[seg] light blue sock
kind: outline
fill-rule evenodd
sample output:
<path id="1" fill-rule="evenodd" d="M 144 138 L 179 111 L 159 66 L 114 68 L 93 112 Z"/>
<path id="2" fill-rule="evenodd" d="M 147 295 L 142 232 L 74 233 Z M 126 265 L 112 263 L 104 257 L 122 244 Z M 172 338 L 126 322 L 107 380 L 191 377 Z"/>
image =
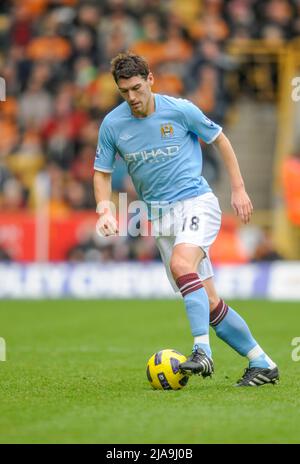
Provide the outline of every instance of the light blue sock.
<path id="1" fill-rule="evenodd" d="M 253 337 L 248 326 L 242 317 L 229 306 L 226 314 L 227 305 L 221 300 L 224 309 L 223 310 L 224 318 L 214 326 L 211 318 L 212 325 L 216 332 L 217 336 L 230 346 L 242 356 L 249 358 L 249 367 L 273 368 L 275 365 L 271 359 L 264 352 Z M 218 315 L 212 318 L 217 321 Z M 218 313 L 220 314 L 219 319 L 222 315 L 222 310 Z"/>
<path id="2" fill-rule="evenodd" d="M 209 343 L 209 302 L 207 294 L 203 287 L 184 296 L 185 307 L 186 307 L 187 314 L 190 324 L 192 334 L 195 340 L 193 349 L 195 350 L 197 346 L 198 347 L 203 349 L 207 355 L 211 358 L 211 349 Z"/>

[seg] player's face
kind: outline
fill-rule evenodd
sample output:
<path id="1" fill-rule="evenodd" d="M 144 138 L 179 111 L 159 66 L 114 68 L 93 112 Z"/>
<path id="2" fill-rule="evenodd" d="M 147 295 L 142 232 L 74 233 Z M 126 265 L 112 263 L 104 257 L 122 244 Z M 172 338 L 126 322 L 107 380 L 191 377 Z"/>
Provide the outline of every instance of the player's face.
<path id="1" fill-rule="evenodd" d="M 137 117 L 144 117 L 150 114 L 154 111 L 154 99 L 151 90 L 154 81 L 152 73 L 149 73 L 147 80 L 140 76 L 134 76 L 128 79 L 120 78 L 118 81 L 118 87 L 121 94 L 125 100 L 126 100 L 130 107 L 133 115 Z"/>

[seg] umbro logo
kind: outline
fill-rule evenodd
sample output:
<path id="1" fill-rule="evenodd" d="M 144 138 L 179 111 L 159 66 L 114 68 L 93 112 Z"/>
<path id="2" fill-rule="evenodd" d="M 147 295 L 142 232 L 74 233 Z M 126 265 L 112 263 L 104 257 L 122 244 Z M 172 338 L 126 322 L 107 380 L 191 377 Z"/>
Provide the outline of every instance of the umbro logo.
<path id="1" fill-rule="evenodd" d="M 129 134 L 124 134 L 120 136 L 120 139 L 126 141 L 132 138 L 133 136 Z"/>

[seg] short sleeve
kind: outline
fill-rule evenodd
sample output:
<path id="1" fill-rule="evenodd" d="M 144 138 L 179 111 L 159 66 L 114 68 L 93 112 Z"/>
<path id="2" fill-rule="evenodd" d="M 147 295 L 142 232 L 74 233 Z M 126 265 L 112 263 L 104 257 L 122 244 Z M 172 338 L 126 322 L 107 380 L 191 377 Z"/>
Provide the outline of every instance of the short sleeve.
<path id="1" fill-rule="evenodd" d="M 98 142 L 96 152 L 94 165 L 94 169 L 99 171 L 106 172 L 113 172 L 115 163 L 116 151 L 112 136 L 107 124 L 105 120 L 101 124 L 99 131 Z"/>
<path id="2" fill-rule="evenodd" d="M 212 121 L 195 105 L 191 102 L 187 100 L 182 100 L 181 108 L 184 113 L 186 123 L 189 131 L 195 134 L 205 142 L 208 144 L 212 143 L 218 136 L 222 131 L 222 127 Z"/>

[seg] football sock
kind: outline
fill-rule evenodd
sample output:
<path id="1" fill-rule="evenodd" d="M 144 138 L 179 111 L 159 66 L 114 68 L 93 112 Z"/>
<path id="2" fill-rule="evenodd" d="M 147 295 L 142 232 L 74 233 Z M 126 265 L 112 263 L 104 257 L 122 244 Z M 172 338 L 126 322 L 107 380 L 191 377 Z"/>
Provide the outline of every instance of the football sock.
<path id="1" fill-rule="evenodd" d="M 241 355 L 247 357 L 249 360 L 249 367 L 274 368 L 276 365 L 264 352 L 253 337 L 248 326 L 242 317 L 231 308 L 221 299 L 215 309 L 210 314 L 210 325 L 214 328 L 216 335 Z"/>
<path id="2" fill-rule="evenodd" d="M 179 277 L 176 281 L 176 283 L 183 297 L 191 329 L 192 334 L 194 338 L 194 344 L 193 351 L 197 348 L 202 348 L 209 357 L 211 357 L 211 351 L 209 343 L 209 302 L 207 294 L 203 286 L 197 273 L 190 273 Z"/>

